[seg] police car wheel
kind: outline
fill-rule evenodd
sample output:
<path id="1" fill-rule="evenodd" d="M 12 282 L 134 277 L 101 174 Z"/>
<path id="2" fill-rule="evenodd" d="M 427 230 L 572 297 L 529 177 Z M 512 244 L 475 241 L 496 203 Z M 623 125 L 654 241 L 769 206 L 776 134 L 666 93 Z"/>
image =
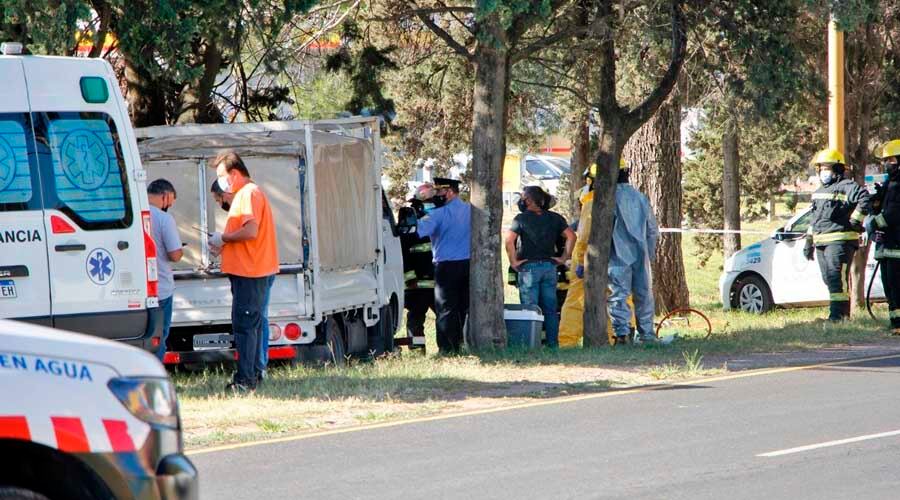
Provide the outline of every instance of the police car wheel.
<path id="1" fill-rule="evenodd" d="M 0 485 L 0 500 L 48 500 L 47 497 L 34 491 L 16 487 L 9 487 Z"/>
<path id="2" fill-rule="evenodd" d="M 774 304 L 769 288 L 763 279 L 758 276 L 747 276 L 736 283 L 732 306 L 744 312 L 760 314 L 772 311 Z"/>

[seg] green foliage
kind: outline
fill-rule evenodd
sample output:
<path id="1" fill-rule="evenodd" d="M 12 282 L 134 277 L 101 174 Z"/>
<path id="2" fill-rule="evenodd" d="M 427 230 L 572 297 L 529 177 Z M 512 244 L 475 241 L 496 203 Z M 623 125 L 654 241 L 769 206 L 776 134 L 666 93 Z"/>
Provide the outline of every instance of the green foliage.
<path id="1" fill-rule="evenodd" d="M 807 104 L 798 103 L 776 117 L 747 124 L 740 130 L 742 145 L 740 167 L 742 199 L 742 218 L 752 220 L 766 216 L 768 199 L 779 193 L 783 187 L 805 177 L 808 160 L 824 141 L 822 126 Z M 684 163 L 684 213 L 691 227 L 723 228 L 722 169 L 722 139 L 726 109 L 709 108 L 688 145 L 697 155 Z M 712 252 L 722 250 L 722 239 L 718 236 L 700 236 L 702 243 L 697 248 L 700 265 L 705 264 Z"/>
<path id="2" fill-rule="evenodd" d="M 389 124 L 395 118 L 396 112 L 394 100 L 386 97 L 383 91 L 383 73 L 395 70 L 399 67 L 391 58 L 391 54 L 397 50 L 392 44 L 384 48 L 379 48 L 361 39 L 359 27 L 355 21 L 347 20 L 342 27 L 342 44 L 339 50 L 326 59 L 325 69 L 330 72 L 342 71 L 348 76 L 353 88 L 351 98 L 346 104 L 346 109 L 354 114 L 368 113 L 382 115 Z"/>
<path id="3" fill-rule="evenodd" d="M 342 73 L 333 73 L 319 72 L 308 82 L 292 87 L 295 116 L 299 119 L 308 119 L 315 120 L 320 119 L 333 118 L 346 109 L 345 105 L 350 99 L 352 95 L 352 88 L 348 77 Z"/>
<path id="4" fill-rule="evenodd" d="M 84 1 L 76 0 L 0 0 L 0 41 L 18 41 L 25 44 L 29 52 L 37 54 L 51 54 L 70 55 L 74 52 L 76 44 L 76 34 L 79 30 L 79 24 L 90 18 L 90 8 Z"/>

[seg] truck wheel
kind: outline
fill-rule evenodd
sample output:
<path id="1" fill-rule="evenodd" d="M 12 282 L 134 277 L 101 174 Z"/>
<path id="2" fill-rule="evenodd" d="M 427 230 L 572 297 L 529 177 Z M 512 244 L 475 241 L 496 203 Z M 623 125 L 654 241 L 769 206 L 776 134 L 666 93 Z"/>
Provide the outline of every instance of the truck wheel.
<path id="1" fill-rule="evenodd" d="M 346 355 L 346 349 L 343 337 L 343 332 L 340 324 L 332 315 L 326 320 L 325 329 L 325 337 L 326 347 L 328 351 L 328 361 L 333 362 L 335 366 L 344 366 L 347 360 Z"/>
<path id="2" fill-rule="evenodd" d="M 394 312 L 392 305 L 386 305 L 381 310 L 381 317 L 379 324 L 382 337 L 383 353 L 391 353 L 394 349 L 394 338 L 396 331 L 396 325 Z"/>
<path id="3" fill-rule="evenodd" d="M 0 500 L 48 500 L 47 497 L 34 491 L 21 488 L 4 486 L 0 485 Z"/>
<path id="4" fill-rule="evenodd" d="M 774 308 L 774 304 L 771 293 L 768 286 L 761 277 L 755 275 L 751 275 L 740 279 L 735 285 L 735 290 L 732 301 L 735 308 L 749 313 L 760 314 L 768 312 Z"/>

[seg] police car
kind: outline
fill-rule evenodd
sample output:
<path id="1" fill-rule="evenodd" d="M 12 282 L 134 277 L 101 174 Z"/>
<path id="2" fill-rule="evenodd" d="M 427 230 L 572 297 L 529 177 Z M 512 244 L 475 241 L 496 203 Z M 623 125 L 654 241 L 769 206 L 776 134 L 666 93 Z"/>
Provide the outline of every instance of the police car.
<path id="1" fill-rule="evenodd" d="M 805 234 L 809 227 L 812 211 L 808 208 L 791 219 L 784 227 L 777 230 L 772 237 L 743 248 L 726 260 L 719 282 L 721 299 L 725 310 L 740 310 L 752 313 L 764 313 L 776 307 L 808 307 L 829 304 L 829 293 L 822 279 L 817 261 L 808 261 L 803 254 Z M 879 273 L 875 273 L 874 247 L 870 250 L 866 271 L 866 288 L 871 283 L 871 299 L 875 301 L 885 299 Z"/>
<path id="2" fill-rule="evenodd" d="M 152 355 L 124 344 L 14 321 L 0 320 L 0 481 L 0 500 L 26 500 L 68 498 L 91 499 L 125 498 L 146 499 L 191 499 L 197 497 L 197 471 L 183 453 L 179 412 L 174 388 L 162 366 Z"/>
<path id="3" fill-rule="evenodd" d="M 99 59 L 25 56 L 19 43 L 0 44 L 0 73 L 4 85 L 0 100 L 0 318 L 16 319 L 124 341 L 152 350 L 159 344 L 158 332 L 146 333 L 148 315 L 158 309 L 156 255 L 150 231 L 150 214 L 146 191 L 146 175 L 140 163 L 136 142 L 115 74 L 108 63 Z"/>

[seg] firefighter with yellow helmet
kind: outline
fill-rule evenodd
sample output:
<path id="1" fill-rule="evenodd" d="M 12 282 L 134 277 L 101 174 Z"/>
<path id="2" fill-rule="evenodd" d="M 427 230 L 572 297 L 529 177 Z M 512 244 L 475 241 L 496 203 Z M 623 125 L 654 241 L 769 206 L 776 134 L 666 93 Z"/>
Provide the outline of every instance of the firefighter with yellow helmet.
<path id="1" fill-rule="evenodd" d="M 839 321 L 850 317 L 850 302 L 848 282 L 850 264 L 857 249 L 863 220 L 870 210 L 870 200 L 868 191 L 853 180 L 845 177 L 846 163 L 842 153 L 834 149 L 823 149 L 816 154 L 810 164 L 815 166 L 822 185 L 812 196 L 812 214 L 804 254 L 809 261 L 817 259 L 822 277 L 830 293 L 830 304 L 829 321 Z"/>
<path id="2" fill-rule="evenodd" d="M 888 303 L 892 334 L 900 336 L 900 140 L 891 140 L 883 146 L 878 156 L 882 161 L 886 173 L 888 177 L 886 182 L 880 186 L 873 204 L 873 216 L 866 218 L 866 228 L 876 245 L 875 258 L 879 261 L 882 284 Z"/>

